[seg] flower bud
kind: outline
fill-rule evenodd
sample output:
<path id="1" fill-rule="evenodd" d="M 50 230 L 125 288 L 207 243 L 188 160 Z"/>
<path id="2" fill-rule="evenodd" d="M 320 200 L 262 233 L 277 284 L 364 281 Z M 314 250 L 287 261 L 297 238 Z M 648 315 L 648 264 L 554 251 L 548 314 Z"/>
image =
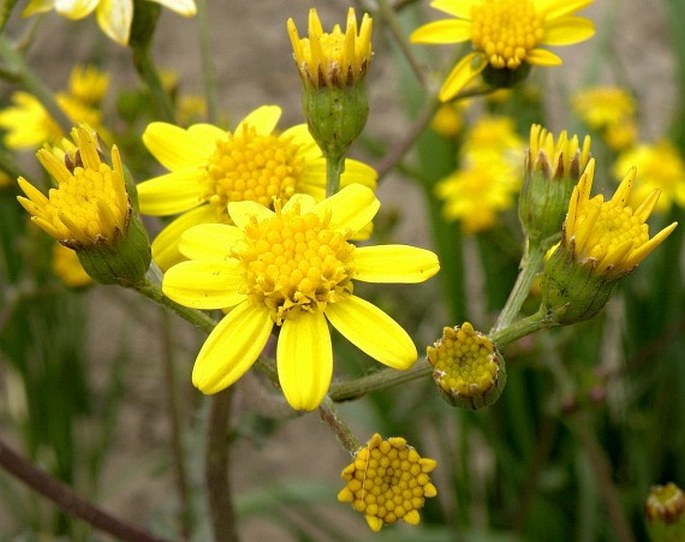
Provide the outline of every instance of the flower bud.
<path id="1" fill-rule="evenodd" d="M 657 485 L 652 487 L 645 504 L 646 527 L 652 542 L 682 542 L 685 538 L 685 493 L 673 483 L 671 482 L 665 485 Z"/>

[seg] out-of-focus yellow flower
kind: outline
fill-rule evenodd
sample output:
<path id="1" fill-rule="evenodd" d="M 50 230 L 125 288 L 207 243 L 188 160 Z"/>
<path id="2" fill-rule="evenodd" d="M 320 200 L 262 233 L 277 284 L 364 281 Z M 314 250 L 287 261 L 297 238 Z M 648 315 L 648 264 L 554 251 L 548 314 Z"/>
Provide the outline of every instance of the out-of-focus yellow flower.
<path id="1" fill-rule="evenodd" d="M 98 24 L 104 33 L 112 40 L 122 45 L 127 45 L 129 38 L 131 25 L 133 18 L 134 4 L 133 0 L 31 0 L 23 12 L 23 16 L 28 16 L 49 11 L 53 9 L 61 15 L 74 20 L 82 19 L 95 11 Z M 187 17 L 195 15 L 196 7 L 194 0 L 151 0 L 180 14 Z"/>
<path id="2" fill-rule="evenodd" d="M 640 175 L 640 183 L 631 193 L 631 197 L 628 203 L 634 208 L 654 190 L 659 190 L 661 194 L 655 208 L 656 212 L 668 212 L 674 204 L 682 208 L 685 207 L 685 163 L 678 150 L 670 141 L 663 140 L 655 144 L 641 144 L 620 154 L 613 168 L 613 174 L 619 179 L 626 170 L 632 166 L 636 167 Z"/>
<path id="3" fill-rule="evenodd" d="M 465 101 L 462 101 L 454 103 L 442 104 L 435 113 L 431 122 L 431 128 L 443 137 L 452 138 L 458 135 L 464 127 L 464 123 L 462 117 Z"/>
<path id="4" fill-rule="evenodd" d="M 429 474 L 437 467 L 437 462 L 429 458 L 422 458 L 414 448 L 410 446 L 404 438 L 396 437 L 384 440 L 377 432 L 355 455 L 354 461 L 342 471 L 341 477 L 346 481 L 346 486 L 338 493 L 338 501 L 351 503 L 354 509 L 364 515 L 370 528 L 377 533 L 383 526 L 393 524 L 400 520 L 412 525 L 417 525 L 420 521 L 419 510 L 424 507 L 425 499 L 437 496 L 437 490 L 431 481 Z"/>
<path id="5" fill-rule="evenodd" d="M 296 193 L 306 193 L 318 200 L 325 198 L 325 159 L 304 124 L 294 126 L 279 134 L 276 129 L 282 110 L 276 106 L 262 106 L 245 117 L 232 133 L 208 124 L 197 124 L 185 129 L 166 123 L 156 122 L 149 125 L 143 135 L 143 141 L 147 148 L 170 173 L 145 181 L 137 186 L 141 213 L 156 216 L 180 215 L 163 230 L 152 243 L 154 260 L 163 270 L 184 259 L 177 249 L 180 235 L 190 227 L 202 223 L 231 222 L 227 209 L 228 202 L 250 200 L 272 209 L 275 196 L 284 204 Z M 355 160 L 346 160 L 342 184 L 360 183 L 372 188 L 376 187 L 376 173 L 371 167 Z"/>
<path id="6" fill-rule="evenodd" d="M 463 88 L 486 69 L 513 72 L 526 65 L 543 66 L 554 66 L 562 64 L 562 58 L 539 46 L 565 46 L 583 41 L 594 35 L 594 24 L 587 19 L 572 15 L 590 4 L 593 0 L 433 0 L 430 5 L 452 17 L 423 25 L 413 32 L 410 39 L 413 43 L 436 44 L 460 43 L 470 41 L 473 51 L 460 60 L 445 80 L 439 94 L 440 101 L 450 101 Z"/>
<path id="7" fill-rule="evenodd" d="M 350 236 L 371 222 L 380 205 L 372 190 L 360 184 L 351 184 L 318 204 L 310 195 L 295 194 L 282 207 L 277 199 L 273 211 L 254 201 L 229 202 L 228 209 L 233 224 L 202 224 L 189 229 L 182 237 L 180 249 L 189 260 L 173 266 L 164 274 L 162 289 L 168 297 L 185 306 L 203 309 L 232 308 L 212 332 L 199 353 L 193 371 L 193 384 L 206 394 L 216 393 L 231 385 L 247 371 L 261 353 L 274 326 L 279 326 L 276 360 L 280 384 L 287 401 L 295 410 L 311 410 L 318 407 L 328 390 L 333 370 L 333 355 L 328 321 L 350 341 L 378 361 L 396 369 L 408 369 L 416 361 L 417 351 L 409 335 L 390 317 L 372 304 L 353 294 L 353 280 L 384 283 L 416 283 L 425 281 L 439 270 L 438 256 L 428 250 L 402 245 L 356 247 L 348 242 Z"/>
<path id="8" fill-rule="evenodd" d="M 75 251 L 59 243 L 54 244 L 52 258 L 52 268 L 55 275 L 63 281 L 68 286 L 76 288 L 86 286 L 93 283 L 93 279 L 89 276 L 83 268 Z"/>
<path id="9" fill-rule="evenodd" d="M 506 117 L 485 117 L 477 122 L 467 133 L 460 151 L 460 168 L 437 183 L 435 190 L 438 197 L 445 200 L 443 212 L 447 219 L 461 221 L 465 231 L 472 233 L 488 229 L 496 223 L 499 212 L 513 207 L 515 195 L 520 187 L 523 175 L 524 141 L 515 133 L 513 119 Z"/>
<path id="10" fill-rule="evenodd" d="M 620 151 L 633 145 L 637 136 L 637 124 L 636 117 L 637 103 L 631 94 L 623 88 L 612 86 L 599 86 L 576 92 L 571 100 L 572 106 L 577 115 L 592 129 L 597 131 L 605 140 L 610 148 Z"/>
<path id="11" fill-rule="evenodd" d="M 12 185 L 13 181 L 12 177 L 4 171 L 0 170 L 0 188 L 4 188 Z"/>
<path id="12" fill-rule="evenodd" d="M 7 130 L 4 141 L 7 147 L 14 149 L 34 149 L 46 143 L 54 144 L 65 136 L 64 132 L 39 101 L 32 95 L 22 91 L 15 91 L 11 97 L 12 105 L 0 111 L 0 127 Z M 68 91 L 55 93 L 55 100 L 67 117 L 75 124 L 83 123 L 99 131 L 104 138 L 108 139 L 101 125 L 101 113 L 99 106 L 109 84 L 109 76 L 93 66 L 75 66 L 70 74 Z"/>

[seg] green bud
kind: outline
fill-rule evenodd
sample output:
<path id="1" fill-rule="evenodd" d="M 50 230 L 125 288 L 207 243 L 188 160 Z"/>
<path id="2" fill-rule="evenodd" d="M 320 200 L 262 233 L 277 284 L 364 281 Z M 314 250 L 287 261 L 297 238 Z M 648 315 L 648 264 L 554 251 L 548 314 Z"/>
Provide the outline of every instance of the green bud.
<path id="1" fill-rule="evenodd" d="M 659 485 L 653 486 L 647 499 L 645 505 L 646 524 L 648 533 L 652 542 L 683 542 L 685 538 L 685 493 L 673 483 L 671 482 L 663 486 Z"/>

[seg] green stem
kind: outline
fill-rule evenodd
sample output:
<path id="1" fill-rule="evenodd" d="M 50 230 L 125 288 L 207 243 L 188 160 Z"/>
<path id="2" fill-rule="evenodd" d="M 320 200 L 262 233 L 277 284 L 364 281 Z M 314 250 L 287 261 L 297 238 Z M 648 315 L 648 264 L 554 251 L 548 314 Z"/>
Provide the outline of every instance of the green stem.
<path id="1" fill-rule="evenodd" d="M 326 156 L 326 196 L 329 197 L 337 193 L 340 189 L 340 179 L 343 172 L 344 172 L 345 158 L 344 154 L 339 156 Z"/>
<path id="2" fill-rule="evenodd" d="M 206 0 L 196 0 L 197 5 L 201 54 L 203 66 L 203 73 L 205 94 L 207 102 L 207 110 L 209 122 L 216 123 L 218 118 L 218 98 L 217 81 L 214 57 L 211 52 L 211 41 L 209 20 Z"/>
<path id="3" fill-rule="evenodd" d="M 331 398 L 326 396 L 319 407 L 320 417 L 329 427 L 333 432 L 346 451 L 353 457 L 361 447 L 359 440 L 355 437 L 350 429 L 337 412 Z"/>
<path id="4" fill-rule="evenodd" d="M 5 72 L 9 72 L 21 85 L 27 92 L 31 94 L 39 100 L 50 116 L 60 127 L 65 134 L 68 134 L 72 127 L 73 123 L 64 112 L 57 103 L 51 90 L 45 86 L 41 80 L 33 73 L 26 63 L 24 59 L 12 46 L 5 36 L 0 35 L 0 58 L 5 64 L 4 68 Z"/>
<path id="5" fill-rule="evenodd" d="M 541 329 L 557 325 L 549 314 L 541 307 L 536 313 L 527 317 L 518 320 L 507 327 L 502 329 L 496 330 L 489 335 L 492 342 L 500 349 L 512 342 L 520 338 L 533 333 Z"/>
<path id="6" fill-rule="evenodd" d="M 170 97 L 163 87 L 161 79 L 152 59 L 149 46 L 141 44 L 135 44 L 131 43 L 131 48 L 133 55 L 133 61 L 137 71 L 147 86 L 152 96 L 154 105 L 157 114 L 161 120 L 175 124 L 175 111 Z"/>
<path id="7" fill-rule="evenodd" d="M 519 314 L 522 305 L 527 298 L 529 294 L 532 283 L 537 275 L 544 256 L 544 251 L 540 245 L 526 246 L 526 251 L 521 261 L 519 274 L 506 302 L 491 333 L 495 333 L 509 326 Z"/>

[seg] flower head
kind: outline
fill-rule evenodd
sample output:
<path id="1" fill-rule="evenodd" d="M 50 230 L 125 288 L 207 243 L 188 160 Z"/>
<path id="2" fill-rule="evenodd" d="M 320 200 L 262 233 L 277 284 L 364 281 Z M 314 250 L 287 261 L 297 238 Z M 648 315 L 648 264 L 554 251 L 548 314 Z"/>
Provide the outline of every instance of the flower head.
<path id="1" fill-rule="evenodd" d="M 424 507 L 425 499 L 437 496 L 437 490 L 430 480 L 429 473 L 433 471 L 438 464 L 435 460 L 421 457 L 413 447 L 409 446 L 404 438 L 396 437 L 384 440 L 377 432 L 356 454 L 353 462 L 342 471 L 341 477 L 346 481 L 346 485 L 338 494 L 338 501 L 351 503 L 354 509 L 364 515 L 370 528 L 375 532 L 380 531 L 383 526 L 393 524 L 400 520 L 412 525 L 417 525 L 420 520 L 419 510 Z"/>
<path id="2" fill-rule="evenodd" d="M 571 101 L 574 110 L 587 125 L 594 130 L 598 131 L 612 149 L 619 150 L 628 148 L 634 143 L 637 132 L 637 125 L 635 117 L 637 108 L 636 102 L 632 95 L 620 87 L 608 86 L 599 86 L 580 91 L 574 94 Z"/>
<path id="3" fill-rule="evenodd" d="M 319 201 L 325 197 L 325 160 L 304 124 L 292 127 L 281 133 L 274 131 L 282 112 L 278 106 L 264 106 L 255 110 L 242 120 L 232 133 L 208 124 L 197 124 L 185 129 L 170 124 L 155 122 L 149 125 L 143 135 L 143 141 L 147 148 L 170 172 L 137 185 L 140 209 L 143 214 L 162 216 L 181 214 L 162 231 L 152 244 L 153 258 L 163 270 L 183 259 L 178 250 L 178 240 L 183 231 L 196 224 L 222 222 L 228 224 L 232 223 L 227 210 L 228 202 L 253 201 L 272 209 L 275 197 L 284 205 L 295 193 L 307 193 Z M 376 172 L 368 166 L 353 160 L 347 160 L 342 186 L 356 182 L 375 188 Z"/>
<path id="4" fill-rule="evenodd" d="M 645 513 L 648 533 L 652 542 L 681 542 L 685 537 L 685 494 L 673 481 L 665 485 L 657 485 L 652 487 L 645 504 Z"/>
<path id="5" fill-rule="evenodd" d="M 570 323 L 591 317 L 604 306 L 615 282 L 635 269 L 641 261 L 669 236 L 678 223 L 672 223 L 650 238 L 649 227 L 646 223 L 658 200 L 660 190 L 655 190 L 634 209 L 628 205 L 637 170 L 631 167 L 610 201 L 605 201 L 602 193 L 590 198 L 594 174 L 594 160 L 590 160 L 583 175 L 572 193 L 566 218 L 563 225 L 561 243 L 546 261 L 542 281 L 543 301 L 559 323 Z"/>
<path id="6" fill-rule="evenodd" d="M 631 193 L 629 204 L 634 207 L 654 190 L 660 190 L 661 194 L 654 209 L 658 212 L 668 212 L 674 204 L 682 208 L 685 208 L 685 163 L 678 150 L 671 142 L 664 140 L 655 144 L 642 144 L 621 153 L 613 167 L 613 172 L 617 179 L 621 179 L 622 175 L 631 165 L 635 166 L 640 173 L 641 183 Z"/>
<path id="7" fill-rule="evenodd" d="M 353 281 L 404 283 L 422 282 L 438 272 L 438 259 L 431 251 L 402 245 L 356 247 L 349 242 L 350 237 L 369 223 L 380 207 L 371 189 L 354 183 L 331 197 L 317 203 L 310 195 L 296 194 L 283 205 L 276 199 L 273 211 L 253 201 L 230 202 L 228 208 L 233 224 L 208 224 L 195 226 L 183 235 L 180 250 L 189 259 L 172 267 L 164 274 L 163 290 L 167 296 L 183 305 L 204 309 L 232 308 L 208 338 L 198 355 L 193 371 L 193 383 L 204 393 L 215 393 L 231 385 L 252 365 L 263 349 L 274 325 L 280 328 L 276 355 L 279 380 L 287 401 L 297 410 L 311 410 L 319 405 L 328 389 L 333 369 L 332 345 L 327 320 L 345 337 L 376 360 L 396 369 L 408 369 L 418 356 L 411 338 L 399 325 L 382 311 L 353 293 Z"/>
<path id="8" fill-rule="evenodd" d="M 418 28 L 411 36 L 411 42 L 434 44 L 470 42 L 474 50 L 458 62 L 442 85 L 439 96 L 442 101 L 449 101 L 465 86 L 488 67 L 491 71 L 504 70 L 513 72 L 527 65 L 542 66 L 553 66 L 562 64 L 561 58 L 540 46 L 571 45 L 588 39 L 595 33 L 592 21 L 571 15 L 590 4 L 591 0 L 433 0 L 430 5 L 453 18 L 432 22 Z"/>
<path id="9" fill-rule="evenodd" d="M 8 131 L 3 140 L 10 149 L 34 149 L 46 143 L 54 144 L 66 135 L 36 97 L 23 91 L 15 91 L 11 97 L 13 105 L 0 111 L 0 127 Z M 56 102 L 70 120 L 75 124 L 84 123 L 102 132 L 101 121 L 100 103 L 107 89 L 109 77 L 92 66 L 75 66 L 70 74 L 68 91 L 55 93 Z"/>
<path id="10" fill-rule="evenodd" d="M 465 322 L 461 327 L 445 327 L 441 338 L 427 349 L 428 362 L 434 367 L 433 378 L 447 401 L 454 405 L 476 410 L 494 403 L 499 397 L 506 381 L 506 374 L 503 359 L 489 338 L 475 330 L 469 322 Z"/>
<path id="11" fill-rule="evenodd" d="M 25 17 L 55 9 L 60 15 L 76 20 L 84 18 L 95 11 L 98 24 L 104 33 L 111 39 L 121 45 L 127 45 L 129 38 L 131 25 L 133 18 L 134 4 L 133 0 L 92 0 L 88 1 L 76 0 L 31 0 L 23 13 Z M 151 0 L 186 17 L 195 16 L 196 8 L 194 0 Z"/>
<path id="12" fill-rule="evenodd" d="M 292 44 L 297 67 L 304 84 L 317 88 L 322 87 L 341 87 L 354 85 L 364 78 L 370 64 L 372 52 L 371 44 L 372 20 L 368 14 L 364 14 L 359 31 L 354 8 L 348 10 L 346 31 L 343 33 L 339 25 L 335 25 L 330 33 L 324 32 L 316 10 L 312 8 L 309 13 L 309 37 L 300 38 L 293 19 L 288 19 L 287 29 Z"/>

